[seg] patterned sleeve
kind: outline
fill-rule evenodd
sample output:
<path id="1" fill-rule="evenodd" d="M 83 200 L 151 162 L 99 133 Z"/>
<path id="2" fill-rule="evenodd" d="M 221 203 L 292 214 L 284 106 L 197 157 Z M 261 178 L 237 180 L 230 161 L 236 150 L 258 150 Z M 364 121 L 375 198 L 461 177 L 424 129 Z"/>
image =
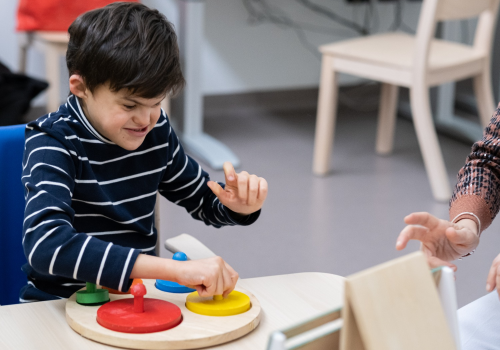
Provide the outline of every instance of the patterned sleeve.
<path id="1" fill-rule="evenodd" d="M 471 219 L 475 221 L 480 220 L 481 231 L 487 228 L 500 210 L 500 104 L 484 132 L 483 138 L 474 144 L 464 166 L 460 171 L 457 177 L 458 181 L 454 193 L 450 202 L 450 221 L 458 217 Z M 474 213 L 476 217 L 466 213 Z"/>
<path id="2" fill-rule="evenodd" d="M 173 129 L 169 125 L 169 145 L 167 169 L 159 187 L 159 193 L 165 197 L 170 201 L 185 208 L 190 215 L 195 219 L 203 221 L 206 225 L 210 225 L 219 228 L 223 226 L 243 225 L 246 226 L 255 222 L 260 214 L 260 210 L 249 215 L 239 215 L 223 205 L 213 193 L 207 185 L 209 179 L 209 175 L 201 167 L 198 163 L 185 153 L 181 144 Z M 226 184 L 219 183 L 223 188 Z"/>

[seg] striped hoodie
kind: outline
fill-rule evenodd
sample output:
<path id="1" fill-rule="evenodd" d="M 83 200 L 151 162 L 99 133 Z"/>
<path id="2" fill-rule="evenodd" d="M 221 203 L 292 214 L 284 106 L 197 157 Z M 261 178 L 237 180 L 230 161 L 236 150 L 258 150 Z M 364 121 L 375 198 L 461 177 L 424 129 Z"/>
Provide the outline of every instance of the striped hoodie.
<path id="1" fill-rule="evenodd" d="M 157 192 L 184 209 L 194 218 L 217 228 L 227 225 L 249 225 L 258 218 L 260 211 L 248 216 L 240 217 L 222 205 L 206 184 L 210 177 L 193 159 L 186 155 L 163 110 L 157 124 L 149 133 L 140 147 L 132 152 L 118 146 L 98 133 L 85 116 L 77 98 L 71 95 L 58 111 L 44 116 L 28 124 L 26 128 L 22 178 L 26 201 L 22 242 L 27 262 L 22 268 L 28 278 L 28 283 L 20 292 L 20 302 L 55 299 L 69 296 L 88 282 L 124 291 L 128 290 L 131 283 L 130 274 L 139 253 L 153 254 L 157 239 L 157 232 L 154 226 L 154 210 Z"/>

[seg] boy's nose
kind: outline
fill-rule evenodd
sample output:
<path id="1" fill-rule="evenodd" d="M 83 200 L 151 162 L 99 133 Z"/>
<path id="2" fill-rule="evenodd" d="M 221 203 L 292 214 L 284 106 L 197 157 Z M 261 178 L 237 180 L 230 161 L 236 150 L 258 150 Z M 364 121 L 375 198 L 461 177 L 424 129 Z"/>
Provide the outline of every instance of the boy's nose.
<path id="1" fill-rule="evenodd" d="M 145 110 L 147 111 L 141 111 L 136 114 L 135 115 L 132 119 L 133 120 L 135 124 L 142 126 L 148 125 L 150 121 L 151 113 L 152 112 Z"/>

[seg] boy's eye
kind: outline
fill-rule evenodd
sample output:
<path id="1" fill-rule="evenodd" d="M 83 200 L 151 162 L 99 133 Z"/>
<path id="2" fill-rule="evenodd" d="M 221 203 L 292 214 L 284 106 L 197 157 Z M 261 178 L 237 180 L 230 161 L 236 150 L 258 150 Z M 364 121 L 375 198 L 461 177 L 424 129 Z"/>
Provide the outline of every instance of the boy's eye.
<path id="1" fill-rule="evenodd" d="M 124 105 L 125 108 L 129 110 L 131 110 L 135 108 L 137 106 L 133 105 Z"/>

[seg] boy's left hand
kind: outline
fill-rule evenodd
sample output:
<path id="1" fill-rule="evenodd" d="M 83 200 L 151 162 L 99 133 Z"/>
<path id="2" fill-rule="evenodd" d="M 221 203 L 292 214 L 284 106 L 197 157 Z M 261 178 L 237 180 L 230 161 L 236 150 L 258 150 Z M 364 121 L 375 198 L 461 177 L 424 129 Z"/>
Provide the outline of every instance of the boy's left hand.
<path id="1" fill-rule="evenodd" d="M 236 174 L 233 165 L 229 162 L 225 162 L 223 166 L 225 176 L 226 184 L 224 189 L 217 183 L 213 181 L 209 181 L 207 185 L 218 198 L 222 204 L 234 212 L 244 215 L 248 215 L 260 210 L 267 196 L 268 188 L 267 182 L 264 178 L 249 174 L 245 171 Z"/>

